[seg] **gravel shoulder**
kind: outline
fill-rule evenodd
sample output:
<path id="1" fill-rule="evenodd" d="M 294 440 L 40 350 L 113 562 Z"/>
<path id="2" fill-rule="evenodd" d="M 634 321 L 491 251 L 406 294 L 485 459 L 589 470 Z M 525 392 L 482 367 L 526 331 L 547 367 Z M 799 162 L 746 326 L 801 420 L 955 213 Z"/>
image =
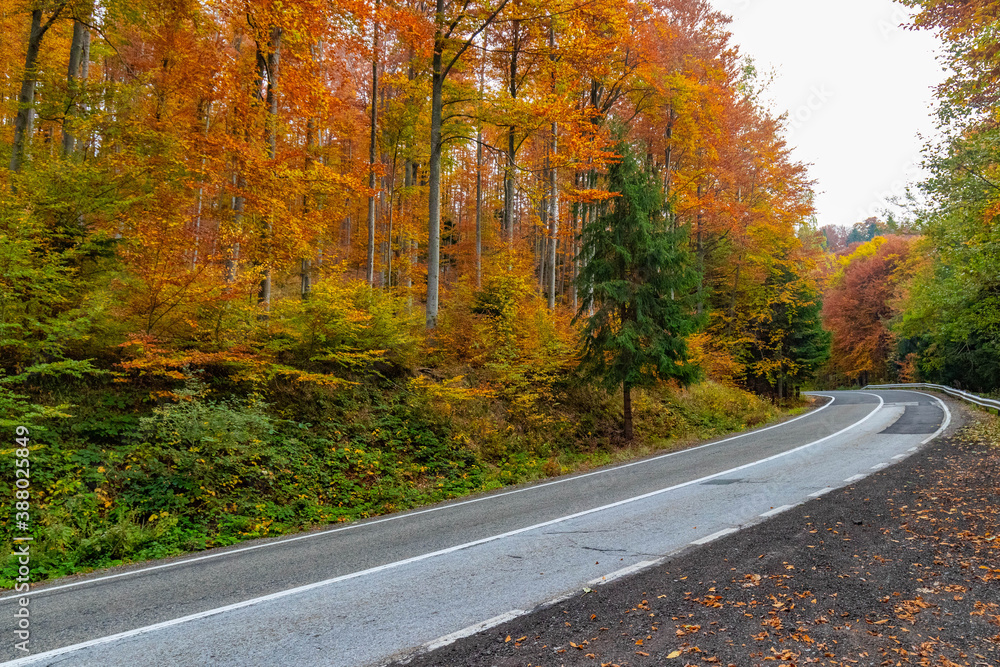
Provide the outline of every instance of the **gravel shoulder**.
<path id="1" fill-rule="evenodd" d="M 600 586 L 440 649 L 413 657 L 405 663 L 413 667 L 446 666 L 481 667 L 517 667 L 689 665 L 765 666 L 832 665 L 914 665 L 1000 667 L 1000 420 L 949 404 L 962 427 L 950 437 L 938 439 L 900 463 L 761 523 L 700 548 L 688 550 L 649 570 Z"/>

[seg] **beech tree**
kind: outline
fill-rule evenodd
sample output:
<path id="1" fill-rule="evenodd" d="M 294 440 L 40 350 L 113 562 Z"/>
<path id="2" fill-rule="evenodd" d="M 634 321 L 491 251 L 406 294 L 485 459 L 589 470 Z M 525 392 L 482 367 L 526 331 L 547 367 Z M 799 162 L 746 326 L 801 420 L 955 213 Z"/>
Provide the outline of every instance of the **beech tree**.
<path id="1" fill-rule="evenodd" d="M 891 321 L 894 315 L 893 301 L 910 251 L 910 242 L 902 236 L 876 237 L 842 260 L 842 271 L 834 278 L 825 298 L 823 313 L 825 325 L 833 334 L 833 367 L 851 380 L 858 380 L 863 384 L 873 380 L 886 379 L 889 374 L 888 362 L 894 350 L 895 338 L 891 330 Z"/>

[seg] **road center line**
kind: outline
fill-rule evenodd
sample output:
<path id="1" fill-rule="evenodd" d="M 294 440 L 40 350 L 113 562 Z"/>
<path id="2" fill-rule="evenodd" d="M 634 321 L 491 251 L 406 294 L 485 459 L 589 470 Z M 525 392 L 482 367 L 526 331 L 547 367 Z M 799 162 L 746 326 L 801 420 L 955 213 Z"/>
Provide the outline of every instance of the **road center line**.
<path id="1" fill-rule="evenodd" d="M 881 396 L 875 395 L 879 402 L 877 407 L 860 420 L 834 433 L 804 445 L 730 469 L 661 489 L 525 527 L 458 545 L 317 582 L 181 617 L 29 656 L 5 663 L 11 667 L 31 664 L 88 648 L 116 642 L 193 621 L 211 617 L 227 612 L 281 599 L 332 585 L 341 582 L 394 569 L 407 565 L 529 532 L 606 510 L 626 505 L 684 488 L 794 454 L 837 437 L 867 422 L 881 410 L 885 403 Z"/>
<path id="2" fill-rule="evenodd" d="M 38 589 L 32 592 L 35 597 L 56 591 L 145 573 L 256 550 L 329 535 L 340 532 L 373 526 L 379 524 L 413 517 L 544 488 L 649 463 L 726 443 L 788 425 L 819 413 L 833 404 L 836 397 L 822 394 L 814 394 L 831 400 L 822 406 L 790 420 L 695 447 L 590 472 L 504 492 L 394 515 L 341 527 L 275 540 L 260 544 L 224 550 L 162 564 L 122 572 Z M 19 595 L 0 596 L 0 602 L 17 599 Z"/>

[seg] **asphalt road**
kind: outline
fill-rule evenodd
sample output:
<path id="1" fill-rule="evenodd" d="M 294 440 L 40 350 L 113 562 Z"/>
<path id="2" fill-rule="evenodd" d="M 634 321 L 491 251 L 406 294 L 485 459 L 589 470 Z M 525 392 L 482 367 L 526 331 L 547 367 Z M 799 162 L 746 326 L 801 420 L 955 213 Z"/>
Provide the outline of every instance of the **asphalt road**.
<path id="1" fill-rule="evenodd" d="M 294 664 L 354 667 L 373 665 L 442 643 L 688 549 L 851 482 L 913 452 L 948 420 L 942 403 L 928 395 L 904 391 L 828 392 L 821 408 L 790 422 L 684 451 L 598 471 L 319 532 L 60 582 L 31 591 L 31 656 L 15 651 L 12 639 L 0 645 L 0 657 L 18 665 L 255 665 Z M 0 598 L 0 612 L 12 638 L 18 597 L 8 593 Z"/>

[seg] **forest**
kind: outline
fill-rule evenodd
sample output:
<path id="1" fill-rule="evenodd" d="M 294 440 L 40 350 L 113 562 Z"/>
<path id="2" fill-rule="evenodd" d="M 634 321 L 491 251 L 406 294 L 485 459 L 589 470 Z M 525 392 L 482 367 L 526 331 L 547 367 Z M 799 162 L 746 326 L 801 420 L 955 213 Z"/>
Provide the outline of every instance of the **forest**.
<path id="1" fill-rule="evenodd" d="M 726 17 L 704 0 L 436 0 L 434 4 L 401 0 L 13 0 L 0 8 L 0 159 L 0 426 L 31 430 L 37 572 L 44 577 L 200 549 L 403 509 L 436 500 L 600 465 L 764 423 L 803 408 L 799 390 L 887 381 L 933 381 L 984 392 L 1000 389 L 1000 234 L 994 222 L 998 198 L 996 12 L 993 2 L 910 0 L 916 28 L 936 31 L 946 42 L 951 76 L 938 92 L 939 139 L 924 150 L 929 173 L 908 217 L 818 228 L 813 209 L 815 184 L 786 141 L 786 119 L 762 101 L 769 77 L 732 41 Z M 0 498 L 2 530 L 10 533 L 11 495 Z"/>

